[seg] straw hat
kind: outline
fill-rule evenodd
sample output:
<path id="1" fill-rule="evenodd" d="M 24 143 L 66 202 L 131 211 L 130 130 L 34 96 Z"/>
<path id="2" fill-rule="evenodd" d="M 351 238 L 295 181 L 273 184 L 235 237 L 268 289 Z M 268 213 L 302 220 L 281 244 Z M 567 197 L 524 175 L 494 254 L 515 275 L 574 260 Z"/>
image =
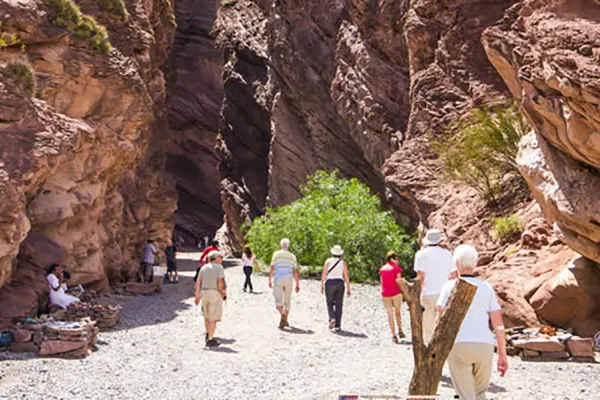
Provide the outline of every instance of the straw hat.
<path id="1" fill-rule="evenodd" d="M 426 236 L 423 240 L 423 244 L 426 245 L 435 245 L 439 243 L 443 240 L 442 232 L 436 229 L 430 229 L 429 231 L 428 229 Z"/>
<path id="2" fill-rule="evenodd" d="M 336 245 L 331 248 L 330 250 L 331 254 L 335 256 L 339 256 L 343 255 L 344 252 L 341 246 L 340 245 Z"/>

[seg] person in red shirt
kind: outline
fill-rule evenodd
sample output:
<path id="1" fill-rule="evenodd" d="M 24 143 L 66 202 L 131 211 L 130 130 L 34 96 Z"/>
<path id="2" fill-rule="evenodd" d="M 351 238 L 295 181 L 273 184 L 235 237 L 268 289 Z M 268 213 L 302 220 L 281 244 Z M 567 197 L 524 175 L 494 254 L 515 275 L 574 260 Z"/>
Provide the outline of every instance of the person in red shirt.
<path id="1" fill-rule="evenodd" d="M 400 338 L 404 338 L 405 335 L 402 329 L 401 317 L 402 294 L 395 280 L 402 274 L 403 270 L 398 264 L 399 258 L 395 252 L 389 251 L 386 255 L 386 264 L 379 270 L 381 284 L 383 303 L 387 313 L 389 325 L 392 333 L 392 339 L 394 343 L 398 343 Z M 398 334 L 396 335 L 394 320 L 394 314 L 398 327 Z"/>
<path id="2" fill-rule="evenodd" d="M 200 270 L 204 265 L 208 263 L 208 259 L 207 258 L 208 254 L 212 251 L 219 251 L 218 245 L 219 245 L 218 241 L 213 241 L 210 246 L 206 247 L 201 255 L 200 259 L 199 260 L 199 265 L 197 268 L 196 273 L 194 278 L 194 282 L 197 280 Z"/>

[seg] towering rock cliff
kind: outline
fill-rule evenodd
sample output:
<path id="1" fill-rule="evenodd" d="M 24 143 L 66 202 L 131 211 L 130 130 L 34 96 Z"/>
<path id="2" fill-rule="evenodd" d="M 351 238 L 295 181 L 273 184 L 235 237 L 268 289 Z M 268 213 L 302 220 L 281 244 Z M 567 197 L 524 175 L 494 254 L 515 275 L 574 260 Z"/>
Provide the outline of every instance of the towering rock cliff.
<path id="1" fill-rule="evenodd" d="M 168 238 L 172 228 L 170 218 L 175 209 L 176 194 L 173 186 L 162 178 L 165 159 L 165 82 L 163 72 L 175 27 L 171 6 L 168 0 L 131 1 L 124 10 L 120 1 L 108 2 L 58 0 L 13 2 L 2 0 L 0 4 L 0 34 L 6 39 L 0 53 L 0 127 L 1 224 L 0 253 L 0 319 L 34 313 L 44 301 L 43 294 L 47 292 L 44 272 L 49 262 L 61 261 L 71 273 L 73 284 L 81 283 L 97 289 L 108 290 L 110 281 L 127 280 L 138 273 L 140 249 L 147 237 Z M 37 77 L 37 89 L 31 90 L 28 70 Z"/>

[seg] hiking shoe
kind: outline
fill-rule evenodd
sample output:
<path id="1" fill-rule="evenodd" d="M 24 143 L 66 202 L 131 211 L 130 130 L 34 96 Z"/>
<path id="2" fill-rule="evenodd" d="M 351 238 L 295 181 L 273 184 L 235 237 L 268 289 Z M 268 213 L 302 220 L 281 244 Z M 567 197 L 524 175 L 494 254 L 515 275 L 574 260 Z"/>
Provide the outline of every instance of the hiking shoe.
<path id="1" fill-rule="evenodd" d="M 290 325 L 288 319 L 288 317 L 286 316 L 283 317 L 284 327 L 289 327 Z"/>
<path id="2" fill-rule="evenodd" d="M 398 332 L 398 338 L 402 339 L 405 338 L 406 338 L 406 336 L 402 329 L 401 328 Z"/>
<path id="3" fill-rule="evenodd" d="M 174 283 L 179 283 L 179 280 L 177 275 L 174 280 Z"/>
<path id="4" fill-rule="evenodd" d="M 245 293 L 246 292 L 246 288 L 243 288 L 243 292 Z"/>
<path id="5" fill-rule="evenodd" d="M 335 320 L 330 320 L 329 323 L 329 328 L 330 330 L 334 329 L 335 325 Z"/>
<path id="6" fill-rule="evenodd" d="M 341 327 L 335 327 L 335 332 L 341 332 Z"/>
<path id="7" fill-rule="evenodd" d="M 399 342 L 398 337 L 394 336 L 393 335 L 392 341 L 393 343 L 398 344 Z"/>
<path id="8" fill-rule="evenodd" d="M 286 321 L 284 315 L 281 315 L 280 319 L 279 328 L 280 329 L 281 329 L 285 328 L 286 324 Z"/>
<path id="9" fill-rule="evenodd" d="M 206 342 L 206 346 L 209 347 L 216 347 L 220 345 L 220 344 L 217 340 L 213 338 L 214 339 L 207 340 Z"/>

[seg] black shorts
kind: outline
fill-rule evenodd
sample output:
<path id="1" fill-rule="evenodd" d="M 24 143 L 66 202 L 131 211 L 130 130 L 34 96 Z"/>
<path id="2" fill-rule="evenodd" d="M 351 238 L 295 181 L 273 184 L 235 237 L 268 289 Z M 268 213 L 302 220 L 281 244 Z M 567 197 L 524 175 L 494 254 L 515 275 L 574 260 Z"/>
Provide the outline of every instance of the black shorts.
<path id="1" fill-rule="evenodd" d="M 168 260 L 167 263 L 167 271 L 169 272 L 178 270 L 177 269 L 176 262 L 173 260 Z"/>

